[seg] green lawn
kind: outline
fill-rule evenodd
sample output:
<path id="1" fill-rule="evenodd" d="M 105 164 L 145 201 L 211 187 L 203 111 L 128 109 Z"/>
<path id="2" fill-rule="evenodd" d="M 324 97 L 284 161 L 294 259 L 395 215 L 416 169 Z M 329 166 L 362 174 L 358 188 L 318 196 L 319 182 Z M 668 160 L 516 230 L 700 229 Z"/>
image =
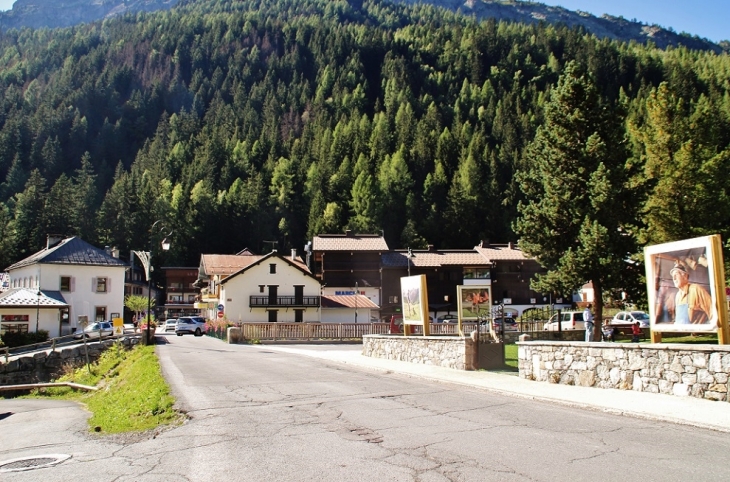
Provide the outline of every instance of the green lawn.
<path id="1" fill-rule="evenodd" d="M 167 384 L 162 376 L 159 364 L 153 346 L 139 346 L 130 351 L 116 345 L 104 352 L 100 359 L 89 367 L 81 367 L 63 376 L 58 381 L 70 381 L 81 384 L 101 387 L 102 389 L 91 392 L 76 391 L 70 388 L 54 388 L 38 390 L 29 396 L 74 400 L 85 404 L 93 415 L 89 420 L 90 428 L 107 433 L 115 433 L 147 430 L 166 424 L 174 424 L 181 421 L 181 415 L 173 409 L 174 400 Z"/>

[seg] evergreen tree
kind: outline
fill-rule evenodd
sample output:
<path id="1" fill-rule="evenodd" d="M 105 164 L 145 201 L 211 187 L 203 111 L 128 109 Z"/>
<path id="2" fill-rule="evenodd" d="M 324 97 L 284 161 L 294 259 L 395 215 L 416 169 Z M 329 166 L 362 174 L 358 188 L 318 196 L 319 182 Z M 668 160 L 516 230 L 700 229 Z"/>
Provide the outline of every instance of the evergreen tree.
<path id="1" fill-rule="evenodd" d="M 526 169 L 517 175 L 525 198 L 519 205 L 520 216 L 515 223 L 515 231 L 520 237 L 520 246 L 529 255 L 536 257 L 549 271 L 533 280 L 532 287 L 537 292 L 571 293 L 590 280 L 593 284 L 595 300 L 596 334 L 600 333 L 604 290 L 623 287 L 624 275 L 632 266 L 626 261 L 636 250 L 635 239 L 627 229 L 635 219 L 636 207 L 629 183 L 629 172 L 625 166 L 628 156 L 621 122 L 624 116 L 621 110 L 609 108 L 599 96 L 589 76 L 581 73 L 575 64 L 571 63 L 567 67 L 545 108 L 545 123 L 540 127 L 534 140 L 528 147 L 525 156 Z"/>

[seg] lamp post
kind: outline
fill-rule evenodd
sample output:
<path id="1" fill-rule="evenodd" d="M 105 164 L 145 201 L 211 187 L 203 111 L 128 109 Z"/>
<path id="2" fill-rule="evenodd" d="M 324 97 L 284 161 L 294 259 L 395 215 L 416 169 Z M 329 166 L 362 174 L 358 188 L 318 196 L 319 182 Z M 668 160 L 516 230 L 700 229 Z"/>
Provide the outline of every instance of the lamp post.
<path id="1" fill-rule="evenodd" d="M 358 291 L 358 284 L 356 280 L 355 283 L 355 308 L 354 321 L 356 325 L 357 323 L 357 315 L 358 315 L 357 311 Z"/>
<path id="2" fill-rule="evenodd" d="M 36 326 L 36 333 L 38 333 L 39 329 L 39 310 L 42 293 L 39 288 L 37 292 L 37 307 Z"/>
<path id="3" fill-rule="evenodd" d="M 411 266 L 411 259 L 416 256 L 412 253 L 410 246 L 407 251 L 407 255 L 408 271 L 408 275 L 410 278 L 411 274 L 410 272 Z"/>
<path id="4" fill-rule="evenodd" d="M 151 259 L 155 236 L 163 232 L 167 232 L 161 243 L 162 250 L 169 250 L 170 244 L 168 238 L 172 233 L 171 229 L 168 233 L 166 227 L 160 224 L 163 220 L 156 220 L 150 228 L 149 247 L 149 251 L 133 251 L 137 255 L 143 264 L 148 284 L 148 303 L 146 333 L 146 341 L 148 344 L 151 338 L 150 332 L 151 318 L 151 295 L 152 283 L 151 276 L 152 268 Z M 158 229 L 156 228 L 160 225 Z"/>

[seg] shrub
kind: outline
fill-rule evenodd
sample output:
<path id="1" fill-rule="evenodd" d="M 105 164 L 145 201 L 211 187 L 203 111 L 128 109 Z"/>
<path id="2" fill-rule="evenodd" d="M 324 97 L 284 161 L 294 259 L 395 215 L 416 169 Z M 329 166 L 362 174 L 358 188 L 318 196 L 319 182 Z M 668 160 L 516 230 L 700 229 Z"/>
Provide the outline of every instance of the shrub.
<path id="1" fill-rule="evenodd" d="M 19 333 L 15 332 L 7 332 L 2 335 L 2 343 L 10 348 L 44 342 L 49 340 L 49 333 L 45 330 L 40 330 L 36 332 Z"/>

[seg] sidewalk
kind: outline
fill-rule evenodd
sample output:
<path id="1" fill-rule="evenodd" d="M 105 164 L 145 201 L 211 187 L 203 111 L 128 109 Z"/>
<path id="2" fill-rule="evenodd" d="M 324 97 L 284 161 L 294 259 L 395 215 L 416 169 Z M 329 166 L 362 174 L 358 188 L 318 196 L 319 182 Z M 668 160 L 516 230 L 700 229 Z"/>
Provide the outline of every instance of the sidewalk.
<path id="1" fill-rule="evenodd" d="M 324 359 L 374 370 L 396 372 L 404 375 L 484 389 L 509 396 L 536 400 L 584 409 L 589 408 L 603 412 L 649 420 L 668 422 L 726 432 L 730 432 L 730 403 L 713 401 L 689 397 L 680 397 L 653 393 L 563 385 L 532 381 L 519 378 L 516 373 L 504 373 L 485 371 L 463 371 L 440 367 L 367 357 L 360 354 L 359 349 L 336 349 L 323 351 L 306 345 L 280 346 L 266 344 L 264 349 L 286 352 Z"/>

